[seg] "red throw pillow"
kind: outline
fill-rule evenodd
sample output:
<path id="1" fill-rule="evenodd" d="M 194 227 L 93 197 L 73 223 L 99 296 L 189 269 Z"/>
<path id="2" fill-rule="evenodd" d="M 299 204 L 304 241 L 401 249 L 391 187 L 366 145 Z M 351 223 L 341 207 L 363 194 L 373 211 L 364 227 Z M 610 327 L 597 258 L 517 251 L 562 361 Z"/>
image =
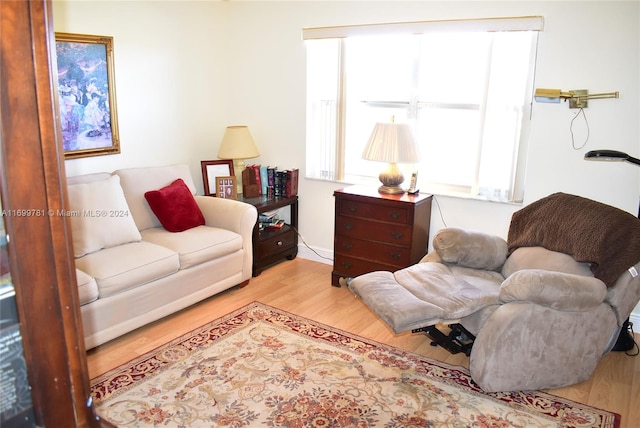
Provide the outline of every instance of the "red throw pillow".
<path id="1" fill-rule="evenodd" d="M 144 195 L 151 209 L 165 229 L 171 232 L 180 232 L 201 225 L 205 225 L 205 219 L 194 198 L 191 192 L 182 179 L 177 179 L 169 185 L 159 190 L 148 191 Z"/>

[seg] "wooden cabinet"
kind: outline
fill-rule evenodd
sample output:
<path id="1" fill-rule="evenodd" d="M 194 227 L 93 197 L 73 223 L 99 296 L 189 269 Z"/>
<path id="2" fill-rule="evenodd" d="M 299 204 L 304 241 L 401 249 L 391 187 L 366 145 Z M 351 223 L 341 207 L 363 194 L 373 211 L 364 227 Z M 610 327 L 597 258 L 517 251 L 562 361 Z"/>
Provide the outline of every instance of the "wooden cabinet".
<path id="1" fill-rule="evenodd" d="M 378 193 L 375 187 L 353 186 L 334 191 L 335 208 L 334 262 L 332 276 L 332 285 L 339 286 L 339 279 L 353 277 L 369 272 L 379 270 L 395 271 L 418 262 L 426 253 L 428 249 L 432 196 L 427 194 L 415 194 L 387 195 Z"/>
<path id="2" fill-rule="evenodd" d="M 259 220 L 255 225 L 253 233 L 253 277 L 258 276 L 264 268 L 282 259 L 287 259 L 292 260 L 297 256 L 298 248 L 298 236 L 297 232 L 298 222 L 298 196 L 269 198 L 266 196 L 262 196 L 251 198 L 246 198 L 239 196 L 238 200 L 254 205 L 257 209 L 259 215 L 269 211 L 272 211 L 289 206 L 290 212 L 290 223 L 285 225 L 280 229 L 261 229 L 259 226 Z"/>

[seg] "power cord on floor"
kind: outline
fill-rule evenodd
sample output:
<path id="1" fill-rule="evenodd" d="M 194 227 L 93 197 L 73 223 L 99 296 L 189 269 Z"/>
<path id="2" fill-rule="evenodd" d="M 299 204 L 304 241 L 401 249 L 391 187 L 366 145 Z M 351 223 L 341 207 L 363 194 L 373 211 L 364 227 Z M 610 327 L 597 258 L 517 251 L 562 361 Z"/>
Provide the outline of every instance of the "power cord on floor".
<path id="1" fill-rule="evenodd" d="M 299 232 L 293 225 L 290 225 L 291 227 L 296 233 L 305 246 L 319 257 L 328 260 L 333 261 L 333 259 L 328 257 L 323 256 L 320 254 L 315 250 L 308 245 L 301 234 Z"/>

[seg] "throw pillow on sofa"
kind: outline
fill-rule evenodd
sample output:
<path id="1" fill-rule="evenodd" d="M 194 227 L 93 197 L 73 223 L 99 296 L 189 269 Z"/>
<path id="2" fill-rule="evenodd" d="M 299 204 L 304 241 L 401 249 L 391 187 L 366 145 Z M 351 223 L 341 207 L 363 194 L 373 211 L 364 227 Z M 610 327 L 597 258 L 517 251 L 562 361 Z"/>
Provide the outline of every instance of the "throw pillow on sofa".
<path id="1" fill-rule="evenodd" d="M 161 189 L 146 192 L 144 195 L 150 207 L 162 225 L 167 231 L 174 232 L 181 232 L 205 224 L 205 219 L 190 190 L 182 179 L 177 179 L 169 185 Z"/>
<path id="2" fill-rule="evenodd" d="M 112 176 L 105 180 L 69 185 L 68 192 L 70 211 L 70 219 L 72 231 L 74 254 L 76 258 L 107 248 L 131 242 L 141 241 L 141 236 L 130 213 L 118 176 Z"/>

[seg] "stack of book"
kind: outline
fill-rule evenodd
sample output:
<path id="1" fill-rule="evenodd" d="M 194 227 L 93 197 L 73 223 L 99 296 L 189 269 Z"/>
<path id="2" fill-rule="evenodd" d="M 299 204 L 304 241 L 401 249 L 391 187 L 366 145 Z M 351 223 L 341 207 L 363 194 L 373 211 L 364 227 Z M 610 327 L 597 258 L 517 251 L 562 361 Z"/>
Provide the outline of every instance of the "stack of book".
<path id="1" fill-rule="evenodd" d="M 259 215 L 259 227 L 261 230 L 266 229 L 280 229 L 285 225 L 285 221 L 281 219 L 278 219 L 277 214 L 278 211 L 266 212 Z"/>
<path id="2" fill-rule="evenodd" d="M 299 171 L 297 168 L 284 170 L 280 170 L 276 167 L 266 167 L 254 164 L 246 166 L 247 170 L 253 171 L 253 176 L 250 181 L 258 186 L 259 195 L 266 195 L 269 197 L 292 197 L 298 195 L 298 183 Z"/>

